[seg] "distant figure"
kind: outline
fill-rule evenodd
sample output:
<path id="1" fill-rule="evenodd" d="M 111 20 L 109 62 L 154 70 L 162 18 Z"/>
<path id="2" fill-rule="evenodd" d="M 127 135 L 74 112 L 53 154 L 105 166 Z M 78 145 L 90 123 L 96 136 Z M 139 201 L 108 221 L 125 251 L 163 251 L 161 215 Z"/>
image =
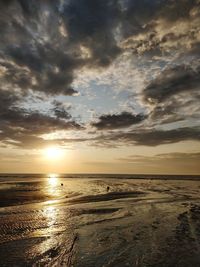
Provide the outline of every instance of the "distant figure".
<path id="1" fill-rule="evenodd" d="M 63 183 L 61 183 L 61 186 L 63 186 Z"/>
<path id="2" fill-rule="evenodd" d="M 107 192 L 109 192 L 110 188 L 111 187 L 107 186 Z"/>

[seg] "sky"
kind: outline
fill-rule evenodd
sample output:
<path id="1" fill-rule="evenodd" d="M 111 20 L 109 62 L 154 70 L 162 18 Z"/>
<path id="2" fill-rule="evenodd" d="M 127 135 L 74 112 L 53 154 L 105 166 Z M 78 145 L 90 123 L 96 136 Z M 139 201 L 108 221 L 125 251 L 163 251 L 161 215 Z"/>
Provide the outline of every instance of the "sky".
<path id="1" fill-rule="evenodd" d="M 0 173 L 43 173 L 47 172 L 70 173 L 113 173 L 200 174 L 200 91 L 200 0 L 42 0 L 0 0 Z"/>

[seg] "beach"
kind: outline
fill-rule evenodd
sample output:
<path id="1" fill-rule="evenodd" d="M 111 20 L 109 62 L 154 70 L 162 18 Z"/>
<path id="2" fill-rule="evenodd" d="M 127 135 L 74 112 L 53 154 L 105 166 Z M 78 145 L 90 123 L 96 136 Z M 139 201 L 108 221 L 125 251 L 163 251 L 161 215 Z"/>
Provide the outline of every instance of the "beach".
<path id="1" fill-rule="evenodd" d="M 63 176 L 52 175 L 48 177 L 44 175 L 12 175 L 8 176 L 0 175 L 0 266 L 43 266 L 106 267 L 110 266 L 169 267 L 200 267 L 200 178 L 188 177 L 162 177 L 137 179 L 121 175 L 116 176 L 100 175 L 89 176 L 85 175 Z"/>

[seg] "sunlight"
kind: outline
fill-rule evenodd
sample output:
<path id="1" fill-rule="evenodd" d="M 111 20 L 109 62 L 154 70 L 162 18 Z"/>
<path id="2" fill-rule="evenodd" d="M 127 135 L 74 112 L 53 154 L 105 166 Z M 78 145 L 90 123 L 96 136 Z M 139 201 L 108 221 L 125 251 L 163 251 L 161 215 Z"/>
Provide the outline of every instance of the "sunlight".
<path id="1" fill-rule="evenodd" d="M 53 206 L 47 206 L 44 210 L 44 215 L 45 213 L 47 220 L 48 218 L 48 225 L 49 227 L 54 225 L 54 224 L 56 220 L 56 208 Z M 49 229 L 48 230 L 49 232 Z"/>
<path id="2" fill-rule="evenodd" d="M 49 147 L 43 150 L 45 151 L 43 153 L 45 157 L 49 160 L 58 160 L 62 157 L 64 156 L 64 150 L 59 147 L 53 146 L 54 147 Z"/>
<path id="3" fill-rule="evenodd" d="M 49 174 L 48 177 L 48 179 L 49 177 L 48 182 L 52 187 L 57 185 L 58 183 L 58 175 L 56 174 Z"/>
<path id="4" fill-rule="evenodd" d="M 60 188 L 59 184 L 60 186 L 59 176 L 57 174 L 51 173 L 52 174 L 48 174 L 48 179 L 47 181 L 48 185 L 47 189 L 48 193 L 49 194 L 54 197 L 58 197 L 60 195 L 60 191 L 59 186 Z"/>

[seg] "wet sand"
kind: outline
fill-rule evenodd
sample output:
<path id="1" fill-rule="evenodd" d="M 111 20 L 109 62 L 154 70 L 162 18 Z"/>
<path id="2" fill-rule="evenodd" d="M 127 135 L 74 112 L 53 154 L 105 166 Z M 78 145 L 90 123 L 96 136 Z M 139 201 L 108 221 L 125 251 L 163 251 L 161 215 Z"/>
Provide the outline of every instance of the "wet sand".
<path id="1" fill-rule="evenodd" d="M 120 179 L 102 177 L 82 178 L 28 179 L 19 177 L 19 179 L 0 181 L 0 266 L 57 266 L 94 267 L 107 266 L 174 267 L 200 267 L 200 181 L 184 180 L 176 180 L 128 179 L 124 178 Z M 111 188 L 107 193 L 107 186 Z"/>

